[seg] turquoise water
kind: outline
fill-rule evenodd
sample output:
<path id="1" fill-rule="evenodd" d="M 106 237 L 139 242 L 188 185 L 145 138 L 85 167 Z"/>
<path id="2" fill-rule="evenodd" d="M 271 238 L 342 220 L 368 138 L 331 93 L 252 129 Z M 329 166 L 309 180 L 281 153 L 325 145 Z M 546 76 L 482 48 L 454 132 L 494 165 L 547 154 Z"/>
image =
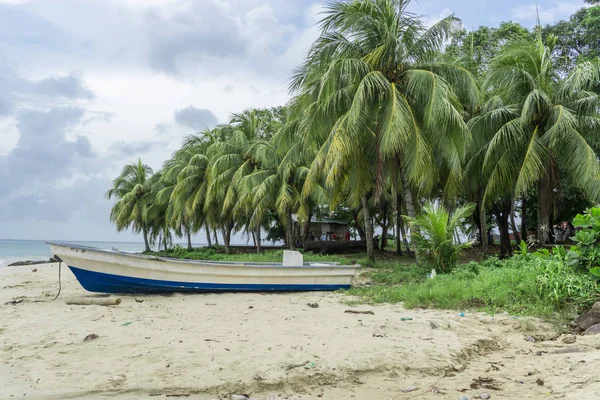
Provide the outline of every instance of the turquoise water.
<path id="1" fill-rule="evenodd" d="M 52 256 L 49 246 L 42 241 L 30 240 L 0 240 L 0 267 L 5 266 L 15 261 L 34 260 L 46 260 Z M 143 242 L 100 242 L 78 241 L 69 241 L 69 243 L 77 244 L 104 249 L 108 249 L 117 248 L 122 251 L 127 252 L 140 252 L 144 250 L 144 246 Z"/>

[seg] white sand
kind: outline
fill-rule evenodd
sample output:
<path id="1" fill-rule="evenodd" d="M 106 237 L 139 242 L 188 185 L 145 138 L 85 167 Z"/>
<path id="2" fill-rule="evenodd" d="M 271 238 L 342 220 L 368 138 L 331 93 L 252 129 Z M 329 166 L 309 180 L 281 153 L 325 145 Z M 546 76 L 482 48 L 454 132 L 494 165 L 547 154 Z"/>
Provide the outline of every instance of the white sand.
<path id="1" fill-rule="evenodd" d="M 189 399 L 228 399 L 231 394 L 247 393 L 259 400 L 273 394 L 277 399 L 458 399 L 462 396 L 473 398 L 484 392 L 490 393 L 492 399 L 597 399 L 600 394 L 600 336 L 578 337 L 576 344 L 564 345 L 559 339 L 531 342 L 524 340 L 525 334 L 548 340 L 556 337 L 548 325 L 535 320 L 467 313 L 464 318 L 453 312 L 426 310 L 406 310 L 399 306 L 347 306 L 348 297 L 330 293 L 275 294 L 223 294 L 122 297 L 122 304 L 113 307 L 65 305 L 65 299 L 89 294 L 82 289 L 68 269 L 63 268 L 63 290 L 58 300 L 50 302 L 57 289 L 57 265 L 0 268 L 0 399 L 19 398 L 54 399 L 91 398 L 163 398 L 175 394 L 189 394 Z M 470 388 L 471 382 L 479 377 L 492 378 L 500 390 Z M 372 310 L 375 315 L 351 315 L 344 310 Z M 99 339 L 83 342 L 87 334 L 99 334 Z M 315 368 L 293 367 L 313 361 Z M 401 390 L 415 385 L 419 389 L 405 394 Z M 12 299 L 24 299 L 20 304 L 4 304 Z M 319 302 L 319 308 L 307 307 L 308 302 Z M 544 381 L 544 386 L 536 384 L 538 377 Z M 401 317 L 411 317 L 413 321 L 401 321 Z M 430 321 L 440 327 L 432 330 Z M 566 349 L 577 352 L 555 353 Z"/>

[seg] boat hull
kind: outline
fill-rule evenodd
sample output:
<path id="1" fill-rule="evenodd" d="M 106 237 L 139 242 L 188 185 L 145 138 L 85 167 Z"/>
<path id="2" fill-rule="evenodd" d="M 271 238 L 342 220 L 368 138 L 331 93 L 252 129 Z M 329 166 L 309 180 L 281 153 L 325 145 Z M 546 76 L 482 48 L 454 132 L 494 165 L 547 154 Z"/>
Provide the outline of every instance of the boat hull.
<path id="1" fill-rule="evenodd" d="M 253 291 L 329 291 L 349 288 L 359 266 L 341 266 L 334 263 L 307 263 L 297 266 L 285 266 L 275 263 L 241 263 L 182 260 L 122 253 L 66 244 L 49 243 L 54 254 L 58 255 L 69 267 L 83 288 L 91 292 L 110 293 L 143 293 Z"/>

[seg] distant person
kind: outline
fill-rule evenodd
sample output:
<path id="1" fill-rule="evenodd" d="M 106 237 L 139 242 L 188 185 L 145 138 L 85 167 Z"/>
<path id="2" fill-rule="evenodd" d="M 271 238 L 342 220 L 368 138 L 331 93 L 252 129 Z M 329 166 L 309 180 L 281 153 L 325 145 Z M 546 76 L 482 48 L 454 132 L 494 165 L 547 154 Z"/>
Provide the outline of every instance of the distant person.
<path id="1" fill-rule="evenodd" d="M 321 238 L 320 240 L 322 241 L 326 241 L 327 239 L 326 233 L 322 233 Z"/>
<path id="2" fill-rule="evenodd" d="M 492 228 L 488 229 L 488 244 L 489 244 L 493 245 L 494 243 L 494 237 L 492 233 L 491 234 L 491 229 Z"/>
<path id="3" fill-rule="evenodd" d="M 337 236 L 335 232 L 333 232 L 332 235 L 332 240 L 335 241 L 337 240 Z"/>
<path id="4" fill-rule="evenodd" d="M 316 238 L 315 237 L 314 231 L 313 230 L 310 234 L 310 236 L 309 236 L 311 241 L 315 241 Z"/>
<path id="5" fill-rule="evenodd" d="M 350 232 L 348 229 L 345 233 L 345 239 L 346 241 L 350 241 Z"/>

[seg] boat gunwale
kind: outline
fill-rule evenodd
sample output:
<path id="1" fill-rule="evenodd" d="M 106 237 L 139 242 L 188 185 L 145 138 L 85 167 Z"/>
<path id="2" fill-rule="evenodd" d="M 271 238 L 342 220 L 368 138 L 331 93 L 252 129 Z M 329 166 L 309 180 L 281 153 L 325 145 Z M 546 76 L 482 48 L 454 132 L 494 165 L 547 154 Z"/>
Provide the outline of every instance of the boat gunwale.
<path id="1" fill-rule="evenodd" d="M 186 264 L 198 264 L 210 266 L 248 267 L 254 267 L 271 268 L 275 267 L 284 269 L 319 268 L 348 269 L 360 269 L 360 264 L 345 265 L 341 265 L 337 262 L 305 262 L 300 266 L 285 266 L 281 263 L 255 262 L 231 261 L 195 260 L 156 256 L 108 250 L 89 246 L 72 244 L 64 242 L 59 242 L 47 241 L 44 243 L 52 246 L 66 248 L 70 250 L 80 250 L 99 253 L 114 256 L 122 256 L 126 258 L 132 258 L 151 261 L 164 262 L 170 262 Z"/>

